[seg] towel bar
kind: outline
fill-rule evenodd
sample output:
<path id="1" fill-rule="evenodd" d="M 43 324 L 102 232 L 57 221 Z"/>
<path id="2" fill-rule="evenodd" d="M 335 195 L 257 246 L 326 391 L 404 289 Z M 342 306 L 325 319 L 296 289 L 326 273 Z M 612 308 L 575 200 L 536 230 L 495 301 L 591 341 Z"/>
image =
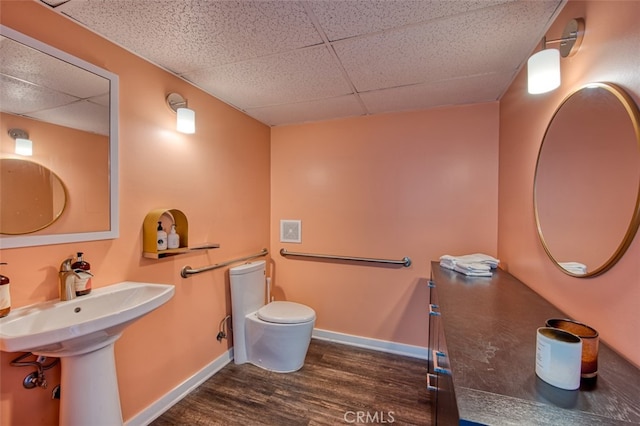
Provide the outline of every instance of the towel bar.
<path id="1" fill-rule="evenodd" d="M 212 270 L 226 266 L 235 263 L 240 262 L 258 257 L 264 256 L 268 254 L 268 250 L 265 248 L 259 253 L 255 254 L 241 258 L 239 258 L 217 264 L 195 269 L 191 269 L 191 267 L 187 266 L 183 267 L 181 271 L 181 275 L 183 278 L 187 278 L 191 275 L 200 273 Z"/>

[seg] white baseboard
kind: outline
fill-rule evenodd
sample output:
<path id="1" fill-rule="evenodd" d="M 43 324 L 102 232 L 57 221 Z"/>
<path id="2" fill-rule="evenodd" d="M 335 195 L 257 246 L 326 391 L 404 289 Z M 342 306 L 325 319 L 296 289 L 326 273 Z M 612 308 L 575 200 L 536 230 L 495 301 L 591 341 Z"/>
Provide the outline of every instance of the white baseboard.
<path id="1" fill-rule="evenodd" d="M 199 386 L 233 360 L 233 347 L 202 369 L 136 415 L 125 422 L 125 426 L 144 426 L 149 424 Z M 314 328 L 312 336 L 314 338 L 374 350 L 422 359 L 428 359 L 428 349 L 423 347 L 363 337 Z"/>
<path id="2" fill-rule="evenodd" d="M 317 339 L 330 341 L 373 350 L 422 359 L 428 359 L 428 348 L 417 346 L 381 340 L 340 333 L 316 328 L 313 330 L 312 337 Z"/>
<path id="3" fill-rule="evenodd" d="M 136 415 L 124 423 L 125 426 L 144 426 L 149 424 L 199 386 L 233 360 L 233 347 L 207 365 L 201 370 L 153 403 Z"/>

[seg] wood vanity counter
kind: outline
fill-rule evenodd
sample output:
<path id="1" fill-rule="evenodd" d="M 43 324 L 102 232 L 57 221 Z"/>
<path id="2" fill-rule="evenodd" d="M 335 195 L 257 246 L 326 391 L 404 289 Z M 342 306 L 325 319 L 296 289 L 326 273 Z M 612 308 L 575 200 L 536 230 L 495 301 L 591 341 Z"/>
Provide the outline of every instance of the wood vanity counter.
<path id="1" fill-rule="evenodd" d="M 430 343 L 431 355 L 429 361 L 430 385 L 438 389 L 433 391 L 435 404 L 434 419 L 437 424 L 476 423 L 494 425 L 601 425 L 640 424 L 640 370 L 600 341 L 598 378 L 592 386 L 583 383 L 579 391 L 565 391 L 549 385 L 535 375 L 536 331 L 549 318 L 569 318 L 565 314 L 507 272 L 497 269 L 491 278 L 471 277 L 440 267 L 439 262 L 431 262 Z"/>

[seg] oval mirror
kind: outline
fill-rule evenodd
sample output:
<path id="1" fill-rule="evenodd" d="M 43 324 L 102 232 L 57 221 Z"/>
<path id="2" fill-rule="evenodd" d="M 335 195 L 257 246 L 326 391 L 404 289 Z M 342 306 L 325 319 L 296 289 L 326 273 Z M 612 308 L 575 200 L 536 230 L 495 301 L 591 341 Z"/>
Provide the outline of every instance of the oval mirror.
<path id="1" fill-rule="evenodd" d="M 538 233 L 544 248 L 551 259 L 564 272 L 575 277 L 586 277 L 598 275 L 611 268 L 624 253 L 636 234 L 640 221 L 640 112 L 630 96 L 619 87 L 608 83 L 595 83 L 581 88 L 571 94 L 560 104 L 548 126 L 537 159 L 534 188 L 534 207 Z"/>
<path id="2" fill-rule="evenodd" d="M 34 162 L 19 159 L 3 158 L 0 161 L 0 234 L 16 235 L 34 232 L 49 226 L 58 219 L 64 210 L 66 203 L 66 193 L 64 185 L 57 175 L 47 168 Z"/>

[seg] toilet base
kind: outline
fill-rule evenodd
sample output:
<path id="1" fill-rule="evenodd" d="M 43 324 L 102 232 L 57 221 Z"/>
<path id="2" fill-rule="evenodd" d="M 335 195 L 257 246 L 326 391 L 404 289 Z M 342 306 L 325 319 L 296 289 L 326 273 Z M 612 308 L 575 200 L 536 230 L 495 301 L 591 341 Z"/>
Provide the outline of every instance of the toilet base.
<path id="1" fill-rule="evenodd" d="M 296 371 L 303 367 L 306 355 L 310 342 L 315 320 L 303 323 L 291 324 L 276 324 L 263 321 L 258 318 L 255 312 L 247 316 L 245 335 L 247 361 L 259 367 L 274 372 L 287 373 Z"/>

